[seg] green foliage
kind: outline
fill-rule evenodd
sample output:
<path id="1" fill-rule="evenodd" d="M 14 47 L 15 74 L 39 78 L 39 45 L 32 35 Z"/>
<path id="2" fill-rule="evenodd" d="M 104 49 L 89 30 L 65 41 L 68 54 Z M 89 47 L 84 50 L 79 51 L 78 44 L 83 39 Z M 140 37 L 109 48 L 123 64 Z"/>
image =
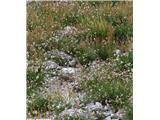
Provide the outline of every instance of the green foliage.
<path id="1" fill-rule="evenodd" d="M 61 98 L 60 100 L 59 96 L 58 98 L 54 97 L 53 102 L 52 108 L 57 115 L 58 115 L 63 111 L 64 111 L 66 107 L 63 102 Z"/>
<path id="2" fill-rule="evenodd" d="M 63 25 L 61 26 L 69 26 L 67 25 L 72 26 L 73 26 L 79 23 L 80 21 L 81 23 L 81 20 L 85 17 L 80 15 L 77 13 L 77 11 L 74 12 L 66 16 L 64 20 L 63 20 L 61 24 Z"/>
<path id="3" fill-rule="evenodd" d="M 97 56 L 96 52 L 92 49 L 91 48 L 88 48 L 84 49 L 78 49 L 76 52 L 76 56 L 78 60 L 78 62 L 82 64 L 82 65 L 87 64 L 90 62 L 94 61 L 97 57 Z"/>
<path id="4" fill-rule="evenodd" d="M 117 62 L 117 66 L 120 71 L 123 70 L 129 69 L 130 71 L 133 67 L 133 52 L 129 52 L 128 55 L 123 55 L 119 56 L 119 60 Z"/>
<path id="5" fill-rule="evenodd" d="M 111 23 L 114 27 L 117 27 L 128 23 L 130 21 L 128 21 L 126 16 L 121 13 L 116 14 L 118 15 L 112 16 L 108 16 L 107 15 L 106 20 Z"/>
<path id="6" fill-rule="evenodd" d="M 38 96 L 34 97 L 33 101 L 29 103 L 28 103 L 27 107 L 27 111 L 33 116 L 36 115 L 32 112 L 37 111 L 38 113 L 42 113 L 43 115 L 43 113 L 51 110 L 50 107 L 52 103 L 53 102 L 49 100 L 51 99 L 40 96 L 36 95 Z"/>
<path id="7" fill-rule="evenodd" d="M 124 25 L 122 25 L 117 27 L 114 33 L 114 35 L 115 39 L 119 42 L 124 42 L 130 38 L 131 36 L 132 38 L 132 25 L 128 24 Z"/>
<path id="8" fill-rule="evenodd" d="M 129 98 L 132 94 L 131 88 L 132 86 L 132 81 L 125 81 L 120 79 L 100 80 L 99 79 L 95 77 L 95 79 L 86 81 L 83 81 L 82 88 L 87 94 L 87 100 L 91 102 L 102 101 L 108 99 L 115 108 L 123 107 L 128 104 L 128 100 Z"/>
<path id="9" fill-rule="evenodd" d="M 106 46 L 100 46 L 98 47 L 97 48 L 97 53 L 99 57 L 103 60 L 105 60 L 109 57 L 108 50 Z"/>
<path id="10" fill-rule="evenodd" d="M 40 66 L 38 69 L 39 70 L 33 70 L 27 69 L 27 96 L 31 96 L 36 90 L 40 89 L 41 85 L 42 86 L 44 82 L 44 75 L 43 70 Z"/>
<path id="11" fill-rule="evenodd" d="M 130 69 L 129 67 L 123 70 L 119 70 L 117 67 L 117 64 L 115 60 L 113 63 L 113 59 L 111 63 L 111 61 L 106 61 L 108 62 L 106 65 L 106 63 L 99 66 L 100 67 L 96 69 L 88 68 L 83 71 L 82 76 L 80 83 L 80 86 L 81 90 L 85 92 L 86 94 L 85 102 L 87 103 L 100 101 L 98 102 L 103 102 L 106 100 L 110 101 L 110 104 L 116 109 L 122 108 L 127 110 L 126 111 L 132 110 L 130 108 L 131 104 L 132 105 L 129 100 L 132 95 L 133 91 L 132 89 L 133 87 L 132 78 L 129 77 L 128 74 L 132 74 L 132 71 L 127 71 Z M 132 112 L 128 113 L 131 114 L 131 113 Z"/>
<path id="12" fill-rule="evenodd" d="M 67 36 L 65 37 L 64 37 L 60 40 L 57 42 L 57 49 L 65 52 L 69 54 L 70 54 L 74 55 L 76 50 L 78 46 L 77 41 L 75 38 L 75 36 L 71 37 Z"/>
<path id="13" fill-rule="evenodd" d="M 84 21 L 85 23 L 83 23 L 84 25 L 86 22 L 86 27 L 87 26 L 89 30 L 86 35 L 87 38 L 94 39 L 95 38 L 106 39 L 108 32 L 108 25 L 107 21 L 101 18 L 102 17 L 97 17 L 97 18 L 93 20 L 90 18 L 89 18 Z"/>
<path id="14" fill-rule="evenodd" d="M 96 46 L 96 52 L 98 55 L 100 59 L 105 60 L 110 57 L 112 57 L 113 53 L 113 45 L 111 44 L 107 45 L 100 45 Z"/>
<path id="15" fill-rule="evenodd" d="M 126 115 L 124 119 L 125 120 L 133 120 L 133 106 L 134 105 L 130 104 L 126 106 Z"/>

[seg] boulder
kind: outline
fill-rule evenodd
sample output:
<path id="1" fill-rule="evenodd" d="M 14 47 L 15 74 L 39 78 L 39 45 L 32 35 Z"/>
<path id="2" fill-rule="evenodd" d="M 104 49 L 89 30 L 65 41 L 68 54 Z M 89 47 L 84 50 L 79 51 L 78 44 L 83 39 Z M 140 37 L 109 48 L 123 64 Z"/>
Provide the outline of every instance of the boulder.
<path id="1" fill-rule="evenodd" d="M 61 69 L 61 75 L 64 77 L 76 77 L 80 75 L 80 69 L 79 68 L 65 67 Z"/>

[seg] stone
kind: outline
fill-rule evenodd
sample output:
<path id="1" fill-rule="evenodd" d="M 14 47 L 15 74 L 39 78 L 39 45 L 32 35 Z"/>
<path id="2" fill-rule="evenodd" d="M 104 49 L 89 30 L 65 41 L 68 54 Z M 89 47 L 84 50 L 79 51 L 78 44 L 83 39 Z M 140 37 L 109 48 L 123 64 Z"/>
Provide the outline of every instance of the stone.
<path id="1" fill-rule="evenodd" d="M 64 27 L 64 29 L 60 32 L 64 35 L 69 35 L 74 34 L 77 30 L 75 27 L 71 26 L 68 26 Z"/>
<path id="2" fill-rule="evenodd" d="M 119 116 L 116 114 L 111 114 L 111 119 L 119 119 Z"/>
<path id="3" fill-rule="evenodd" d="M 67 65 L 71 66 L 75 66 L 76 62 L 75 58 L 74 58 L 71 56 L 61 51 L 57 54 L 65 61 L 65 65 L 67 66 Z"/>
<path id="4" fill-rule="evenodd" d="M 111 117 L 112 116 L 109 116 L 104 119 L 105 120 L 112 120 Z"/>
<path id="5" fill-rule="evenodd" d="M 69 67 L 65 67 L 61 69 L 61 74 L 64 78 L 64 76 L 69 77 L 76 76 L 80 74 L 80 69 L 76 68 Z"/>
<path id="6" fill-rule="evenodd" d="M 94 106 L 94 103 L 90 103 L 86 105 L 85 108 L 86 110 L 91 111 Z"/>
<path id="7" fill-rule="evenodd" d="M 60 66 L 56 63 L 50 60 L 48 61 L 46 61 L 42 64 L 44 65 L 46 70 L 53 69 L 55 69 L 59 67 Z"/>
<path id="8" fill-rule="evenodd" d="M 88 109 L 86 110 L 91 111 L 102 110 L 103 108 L 102 104 L 98 102 L 94 103 L 96 104 L 91 103 L 86 105 L 85 109 Z"/>
<path id="9" fill-rule="evenodd" d="M 117 49 L 114 51 L 114 55 L 116 56 L 120 56 L 122 54 L 121 50 Z"/>
<path id="10" fill-rule="evenodd" d="M 68 66 L 75 66 L 76 65 L 76 61 L 73 57 L 72 61 L 71 59 L 68 64 L 70 65 Z"/>
<path id="11" fill-rule="evenodd" d="M 90 103 L 85 106 L 83 106 L 85 105 L 74 108 L 64 110 L 60 115 L 61 115 L 61 118 L 68 117 L 83 117 L 87 119 L 96 120 L 102 119 L 105 120 L 119 120 L 119 116 L 115 113 L 113 114 L 112 110 L 108 109 L 104 109 L 105 106 L 101 106 L 103 105 L 99 102 L 94 103 L 96 104 L 92 103 Z M 76 101 L 74 100 L 79 100 L 78 98 L 76 99 L 73 100 Z"/>
<path id="12" fill-rule="evenodd" d="M 103 106 L 102 105 L 100 102 L 96 102 L 95 105 L 96 107 L 102 109 Z"/>
<path id="13" fill-rule="evenodd" d="M 55 50 L 51 51 L 49 51 L 46 55 L 45 57 L 51 59 L 55 60 L 56 59 L 63 60 L 64 64 L 63 66 L 68 66 L 72 67 L 76 65 L 76 59 L 71 56 L 70 55 L 65 53 L 66 52 Z M 58 62 L 57 64 L 59 64 Z"/>
<path id="14" fill-rule="evenodd" d="M 82 109 L 72 108 L 70 109 L 64 110 L 61 114 L 62 119 L 64 116 L 74 117 L 78 117 L 83 116 L 83 110 Z"/>
<path id="15" fill-rule="evenodd" d="M 111 115 L 112 112 L 110 111 L 106 111 L 102 113 L 104 114 L 103 115 L 107 117 Z"/>
<path id="16" fill-rule="evenodd" d="M 125 114 L 125 110 L 121 109 L 120 108 L 116 114 L 119 118 L 120 119 L 124 120 L 123 119 L 124 117 L 126 113 Z"/>

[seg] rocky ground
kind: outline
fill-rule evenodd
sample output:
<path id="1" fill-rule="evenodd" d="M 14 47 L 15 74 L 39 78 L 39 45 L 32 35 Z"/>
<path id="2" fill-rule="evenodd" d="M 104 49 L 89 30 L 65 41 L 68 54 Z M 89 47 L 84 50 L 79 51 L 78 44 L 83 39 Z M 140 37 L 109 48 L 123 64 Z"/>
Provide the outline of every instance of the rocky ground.
<path id="1" fill-rule="evenodd" d="M 53 105 L 53 108 L 57 109 L 62 107 L 63 106 L 70 104 L 70 107 L 66 107 L 61 111 L 57 114 L 54 110 L 45 112 L 44 111 L 45 115 L 41 114 L 38 115 L 36 109 L 33 113 L 35 117 L 45 117 L 43 116 L 53 119 L 51 120 L 61 119 L 59 120 L 74 119 L 72 120 L 77 119 L 79 120 L 80 118 L 86 120 L 123 120 L 123 116 L 125 115 L 125 111 L 122 109 L 114 110 L 111 104 L 109 104 L 108 99 L 109 98 L 106 98 L 105 103 L 103 103 L 99 101 L 87 103 L 83 102 L 86 96 L 86 93 L 80 90 L 79 89 L 79 82 L 81 81 L 82 77 L 82 72 L 85 68 L 85 66 L 84 66 L 77 64 L 76 59 L 75 57 L 68 54 L 63 51 L 55 49 L 56 50 L 48 51 L 44 49 L 45 53 L 44 55 L 46 60 L 38 62 L 37 60 L 37 65 L 34 66 L 29 64 L 33 64 L 32 61 L 28 61 L 28 69 L 31 68 L 38 71 L 39 63 L 41 64 L 44 71 L 44 82 L 42 90 L 43 92 L 38 93 L 39 95 L 47 98 L 50 97 L 50 99 L 54 101 L 55 95 L 59 94 L 63 100 L 62 104 L 61 102 L 57 104 L 55 104 L 49 103 L 49 107 Z M 57 33 L 53 35 L 53 37 L 48 40 L 48 44 L 51 44 L 50 43 L 53 39 L 59 41 L 62 37 L 67 36 L 73 34 L 77 31 L 75 27 L 66 26 L 63 30 L 58 31 Z M 93 69 L 91 70 L 98 69 L 103 64 L 109 64 L 105 61 L 96 60 L 92 62 L 87 66 L 87 67 Z M 119 49 L 115 49 L 114 56 L 115 56 L 117 60 L 119 56 L 124 55 L 127 53 L 122 53 Z M 47 42 L 43 45 L 47 47 Z M 28 113 L 28 118 L 32 115 Z M 132 77 L 131 73 L 129 76 Z M 128 75 L 128 73 L 125 74 Z"/>
<path id="2" fill-rule="evenodd" d="M 85 105 L 80 103 L 81 100 L 82 102 L 85 95 L 85 94 L 80 92 L 76 92 L 78 91 L 78 81 L 81 74 L 81 70 L 82 68 L 69 67 L 65 66 L 59 66 L 54 62 L 49 61 L 45 62 L 46 71 L 49 70 L 50 70 L 58 73 L 53 73 L 54 75 L 54 77 L 48 77 L 49 75 L 48 73 L 46 76 L 47 81 L 49 81 L 48 86 L 48 93 L 50 94 L 54 92 L 58 91 L 62 94 L 61 95 L 66 97 L 66 98 L 66 101 L 70 102 L 71 101 L 76 102 L 72 104 L 76 104 L 78 105 L 74 107 L 69 109 L 66 109 L 60 113 L 61 118 L 69 117 L 73 117 L 76 118 L 81 117 L 92 120 L 102 119 L 107 120 L 117 120 L 121 119 L 123 113 L 118 112 L 116 113 L 113 112 L 109 105 L 103 105 L 99 102 L 91 103 Z M 74 58 L 71 59 L 72 58 L 68 55 L 62 52 L 63 53 L 61 57 L 64 56 L 65 56 L 66 61 L 68 61 L 70 60 L 66 58 L 68 58 L 72 61 L 74 61 Z M 72 98 L 72 100 L 70 99 L 67 100 L 67 98 L 69 98 L 69 96 L 72 91 L 74 93 L 71 93 L 76 95 Z M 92 64 L 93 69 L 94 68 L 96 64 Z"/>

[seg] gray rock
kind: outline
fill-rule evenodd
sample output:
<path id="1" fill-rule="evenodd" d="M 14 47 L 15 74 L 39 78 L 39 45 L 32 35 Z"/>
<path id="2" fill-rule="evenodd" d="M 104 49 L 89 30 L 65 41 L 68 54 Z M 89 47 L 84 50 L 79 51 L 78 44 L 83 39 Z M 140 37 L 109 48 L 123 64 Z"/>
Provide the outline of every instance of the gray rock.
<path id="1" fill-rule="evenodd" d="M 122 54 L 121 50 L 117 49 L 114 51 L 114 55 L 116 56 L 120 56 Z"/>
<path id="2" fill-rule="evenodd" d="M 54 60 L 58 58 L 58 59 L 63 60 L 65 66 L 71 66 L 71 67 L 75 66 L 76 62 L 75 58 L 74 58 L 68 54 L 64 53 L 66 52 L 55 50 L 47 52 L 46 56 L 45 57 L 49 59 L 53 59 Z M 59 64 L 58 62 L 57 64 Z"/>
<path id="3" fill-rule="evenodd" d="M 120 118 L 118 119 L 123 119 L 126 113 L 125 112 L 123 109 L 119 109 L 117 113 L 115 114 Z"/>
<path id="4" fill-rule="evenodd" d="M 50 39 L 53 39 L 57 41 L 57 42 L 61 40 L 65 40 L 62 38 L 66 37 L 70 37 L 78 32 L 78 31 L 75 27 L 71 26 L 67 26 L 65 27 L 61 30 L 60 30 L 55 33 L 53 33 L 53 37 Z"/>
<path id="5" fill-rule="evenodd" d="M 96 104 L 91 103 L 86 105 L 85 109 L 88 109 L 86 110 L 91 111 L 102 110 L 103 108 L 102 104 L 98 102 L 94 103 Z"/>
<path id="6" fill-rule="evenodd" d="M 119 118 L 120 117 L 116 114 L 111 114 L 111 119 L 117 120 L 116 119 L 118 120 Z"/>
<path id="7" fill-rule="evenodd" d="M 112 116 L 109 116 L 104 119 L 105 120 L 112 120 L 111 117 Z"/>
<path id="8" fill-rule="evenodd" d="M 94 108 L 94 103 L 91 103 L 87 104 L 84 108 L 89 111 L 92 111 L 93 106 Z"/>
<path id="9" fill-rule="evenodd" d="M 83 117 L 90 120 L 97 120 L 101 119 L 106 120 L 119 120 L 119 118 L 118 114 L 112 112 L 112 110 L 110 109 L 105 108 L 105 106 L 102 106 L 102 104 L 98 102 L 97 101 L 94 105 L 94 103 L 90 103 L 83 107 L 81 105 L 81 108 L 73 108 L 64 110 L 60 115 L 62 118 L 67 117 Z"/>
<path id="10" fill-rule="evenodd" d="M 74 57 L 71 61 L 70 60 L 68 64 L 70 65 L 68 66 L 75 66 L 76 65 L 76 61 Z"/>
<path id="11" fill-rule="evenodd" d="M 96 102 L 95 105 L 95 107 L 99 109 L 103 109 L 103 107 L 101 103 L 100 102 Z"/>
<path id="12" fill-rule="evenodd" d="M 59 65 L 58 64 L 54 62 L 49 60 L 50 61 L 45 61 L 43 64 L 46 70 L 53 69 L 55 69 L 59 67 Z"/>
<path id="13" fill-rule="evenodd" d="M 104 114 L 103 115 L 107 117 L 111 115 L 112 113 L 112 111 L 106 111 L 102 113 Z"/>
<path id="14" fill-rule="evenodd" d="M 59 77 L 57 76 L 53 77 L 51 77 L 47 79 L 48 83 L 47 85 L 48 87 L 48 94 L 51 94 L 58 90 L 59 90 L 59 83 L 60 85 Z"/>
<path id="15" fill-rule="evenodd" d="M 70 109 L 64 110 L 61 114 L 61 116 L 62 118 L 66 116 L 73 117 L 79 117 L 84 115 L 83 110 L 82 109 L 72 108 Z"/>
<path id="16" fill-rule="evenodd" d="M 110 106 L 109 105 L 105 105 L 104 107 L 104 111 L 112 111 Z"/>
<path id="17" fill-rule="evenodd" d="M 61 75 L 63 76 L 70 77 L 74 76 L 75 77 L 79 75 L 80 73 L 80 69 L 79 68 L 65 67 L 61 69 Z"/>
<path id="18" fill-rule="evenodd" d="M 61 31 L 59 31 L 63 34 L 61 35 L 69 35 L 74 34 L 77 30 L 75 27 L 71 26 L 68 26 L 64 27 L 65 28 Z"/>
<path id="19" fill-rule="evenodd" d="M 71 66 L 75 66 L 76 62 L 75 58 L 74 58 L 71 56 L 61 51 L 58 53 L 58 56 L 62 58 L 65 62 L 66 67 L 67 65 Z"/>

